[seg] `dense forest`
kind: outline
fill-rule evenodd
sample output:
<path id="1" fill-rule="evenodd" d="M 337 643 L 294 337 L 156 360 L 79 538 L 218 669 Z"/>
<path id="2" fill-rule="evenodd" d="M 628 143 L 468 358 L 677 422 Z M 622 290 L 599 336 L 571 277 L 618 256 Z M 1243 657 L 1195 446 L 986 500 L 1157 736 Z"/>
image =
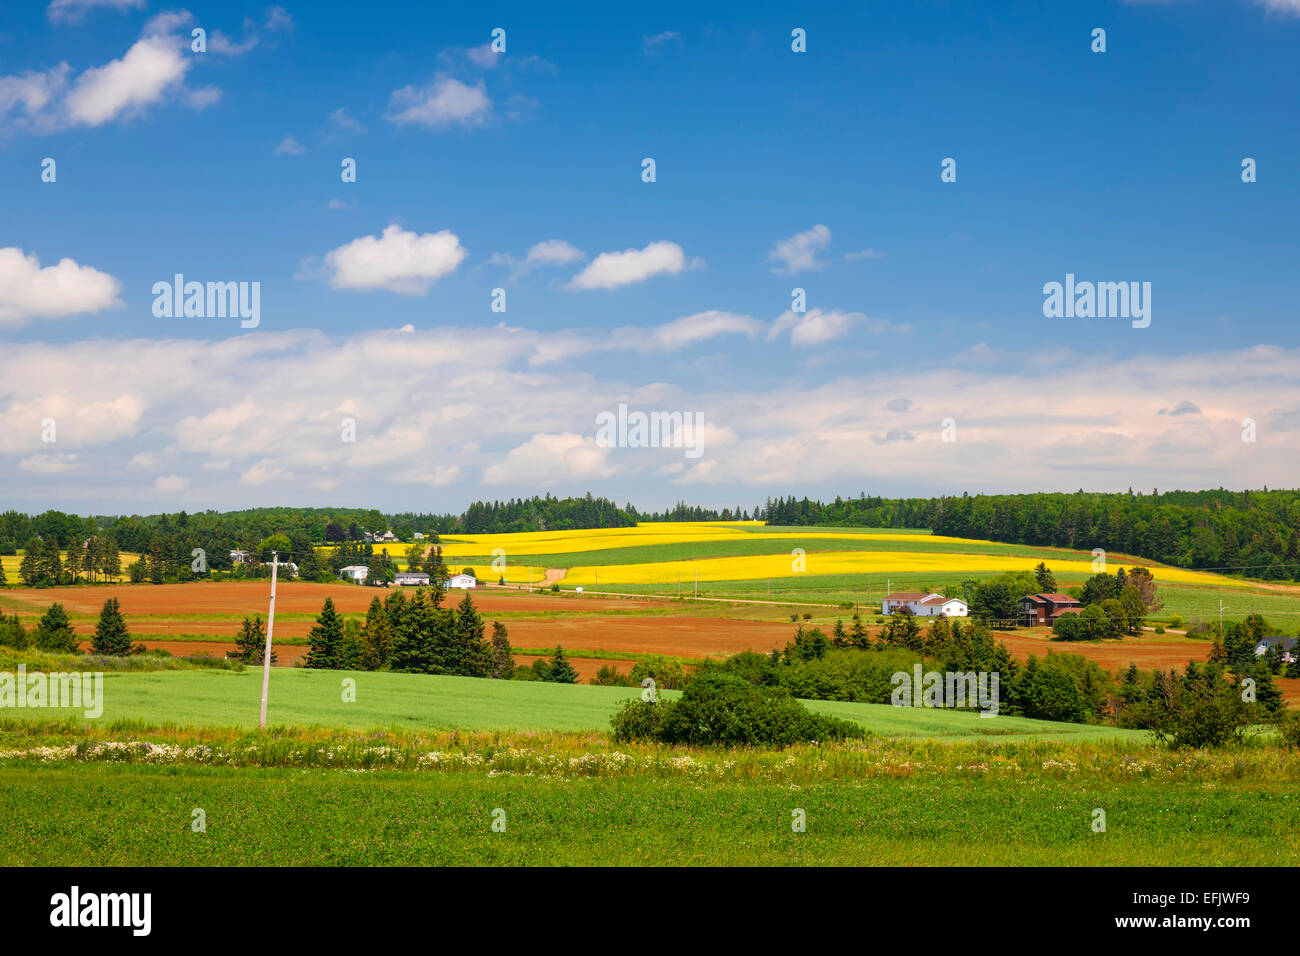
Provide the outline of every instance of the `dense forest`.
<path id="1" fill-rule="evenodd" d="M 1262 579 L 1300 578 L 1300 490 L 1231 491 L 1220 489 L 1200 492 L 1050 493 L 896 499 L 862 495 L 826 502 L 794 497 L 771 499 L 751 510 L 702 508 L 682 502 L 662 512 L 646 512 L 589 494 L 581 498 L 548 496 L 472 503 L 464 513 L 383 513 L 375 509 L 260 508 L 237 511 L 120 516 L 79 516 L 51 510 L 32 517 L 12 510 L 0 514 L 0 553 L 12 554 L 37 538 L 65 546 L 91 538 L 110 539 L 124 552 L 168 551 L 179 564 L 194 547 L 205 547 L 211 564 L 219 567 L 229 550 L 291 545 L 295 554 L 321 542 L 361 541 L 366 533 L 392 531 L 401 542 L 410 542 L 416 534 L 490 533 L 628 527 L 640 522 L 759 519 L 778 526 L 884 527 L 930 529 L 936 534 L 1137 555 L 1188 568 L 1234 571 Z"/>
<path id="2" fill-rule="evenodd" d="M 938 534 L 1032 545 L 1053 546 L 1136 555 L 1187 568 L 1233 570 L 1264 579 L 1292 579 L 1300 575 L 1300 491 L 1219 491 L 1103 494 L 1086 492 L 896 499 L 862 496 L 825 503 L 791 498 L 769 500 L 761 511 L 768 524 L 917 528 L 927 528 Z"/>

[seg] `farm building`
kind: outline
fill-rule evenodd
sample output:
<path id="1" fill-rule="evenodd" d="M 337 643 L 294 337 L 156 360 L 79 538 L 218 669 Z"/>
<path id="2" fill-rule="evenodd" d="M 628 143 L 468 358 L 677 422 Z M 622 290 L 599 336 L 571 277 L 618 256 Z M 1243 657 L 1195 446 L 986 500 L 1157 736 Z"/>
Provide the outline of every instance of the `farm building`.
<path id="1" fill-rule="evenodd" d="M 1020 602 L 1019 606 L 1022 618 L 1022 623 L 1026 626 L 1051 626 L 1058 617 L 1065 613 L 1076 613 L 1081 607 L 1079 601 L 1067 595 L 1058 593 L 1039 593 L 1025 596 Z"/>
<path id="2" fill-rule="evenodd" d="M 427 572 L 404 571 L 400 571 L 396 573 L 394 584 L 405 586 L 428 586 L 430 583 L 430 576 Z"/>
<path id="3" fill-rule="evenodd" d="M 968 615 L 967 603 L 959 599 L 950 599 L 936 593 L 914 592 L 894 592 L 887 595 L 882 601 L 882 614 L 889 614 L 906 609 L 915 616 L 924 617 L 959 617 Z"/>
<path id="4" fill-rule="evenodd" d="M 355 583 L 365 583 L 368 573 L 368 567 L 359 565 L 342 567 L 339 571 L 339 576 L 345 580 L 349 580 Z"/>
<path id="5" fill-rule="evenodd" d="M 468 589 L 477 587 L 477 579 L 471 575 L 461 573 L 451 576 L 448 581 L 448 587 L 456 589 Z"/>
<path id="6" fill-rule="evenodd" d="M 244 563 L 248 561 L 250 556 L 248 551 L 237 549 L 231 551 L 229 555 L 232 563 L 236 564 L 240 563 Z"/>
<path id="7" fill-rule="evenodd" d="M 1255 655 L 1260 656 L 1266 656 L 1275 646 L 1281 648 L 1283 662 L 1290 663 L 1296 660 L 1300 650 L 1297 646 L 1300 642 L 1299 638 L 1289 638 L 1282 636 L 1269 636 L 1261 639 L 1255 646 Z"/>

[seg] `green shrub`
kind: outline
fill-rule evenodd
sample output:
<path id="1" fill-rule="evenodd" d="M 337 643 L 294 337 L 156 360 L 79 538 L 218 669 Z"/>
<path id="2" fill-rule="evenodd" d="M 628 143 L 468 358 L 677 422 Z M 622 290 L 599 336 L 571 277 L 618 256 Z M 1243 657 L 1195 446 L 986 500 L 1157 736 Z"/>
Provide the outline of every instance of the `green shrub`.
<path id="1" fill-rule="evenodd" d="M 615 741 L 654 740 L 665 743 L 699 746 L 719 745 L 729 747 L 762 745 L 781 748 L 795 744 L 866 737 L 866 731 L 855 723 L 810 712 L 783 688 L 757 687 L 742 677 L 710 672 L 697 678 L 676 701 L 629 701 L 611 720 Z"/>

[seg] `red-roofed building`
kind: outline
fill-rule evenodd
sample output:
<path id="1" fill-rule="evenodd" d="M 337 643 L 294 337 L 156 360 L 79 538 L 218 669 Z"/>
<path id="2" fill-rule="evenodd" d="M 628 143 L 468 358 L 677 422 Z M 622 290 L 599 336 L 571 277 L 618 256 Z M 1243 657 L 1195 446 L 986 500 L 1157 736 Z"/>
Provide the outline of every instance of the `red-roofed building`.
<path id="1" fill-rule="evenodd" d="M 1058 593 L 1039 593 L 1026 596 L 1022 598 L 1019 605 L 1022 617 L 1022 623 L 1026 626 L 1050 626 L 1061 614 L 1078 612 L 1081 606 L 1079 601 L 1067 595 Z"/>

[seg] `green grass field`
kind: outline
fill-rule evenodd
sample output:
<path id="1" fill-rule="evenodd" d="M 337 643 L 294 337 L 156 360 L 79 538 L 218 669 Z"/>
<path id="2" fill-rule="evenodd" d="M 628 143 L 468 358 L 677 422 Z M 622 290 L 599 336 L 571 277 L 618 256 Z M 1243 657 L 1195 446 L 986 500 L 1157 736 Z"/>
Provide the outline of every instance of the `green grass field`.
<path id="1" fill-rule="evenodd" d="M 370 672 L 316 671 L 298 668 L 277 668 L 272 673 L 267 724 L 348 728 L 455 729 L 470 731 L 608 731 L 610 716 L 627 700 L 639 695 L 641 689 Z M 243 672 L 173 671 L 109 674 L 104 677 L 104 709 L 99 724 L 128 720 L 185 726 L 256 727 L 260 702 L 261 670 L 251 667 Z M 972 713 L 831 701 L 808 701 L 809 708 L 853 720 L 875 732 L 893 736 L 996 740 L 1059 739 L 1145 739 L 1145 734 L 1113 728 L 1006 717 L 982 718 Z M 9 710 L 10 717 L 63 719 L 77 712 L 49 707 L 41 712 Z M 344 680 L 356 681 L 356 702 L 343 701 Z"/>
<path id="2" fill-rule="evenodd" d="M 506 776 L 155 767 L 111 764 L 70 768 L 0 767 L 0 864 L 7 865 L 792 865 L 1300 865 L 1292 824 L 1300 810 L 1300 787 L 1264 787 L 1241 781 L 1215 786 L 1147 778 L 1082 783 L 1068 776 L 1009 781 L 876 777 L 796 787 L 762 780 L 701 785 L 693 779 L 546 779 Z M 1095 807 L 1107 812 L 1107 832 L 1094 833 L 1091 826 Z M 190 829 L 196 807 L 205 813 L 206 833 Z M 795 810 L 805 811 L 806 832 L 792 831 Z M 505 832 L 493 832 L 494 810 L 504 811 Z"/>

